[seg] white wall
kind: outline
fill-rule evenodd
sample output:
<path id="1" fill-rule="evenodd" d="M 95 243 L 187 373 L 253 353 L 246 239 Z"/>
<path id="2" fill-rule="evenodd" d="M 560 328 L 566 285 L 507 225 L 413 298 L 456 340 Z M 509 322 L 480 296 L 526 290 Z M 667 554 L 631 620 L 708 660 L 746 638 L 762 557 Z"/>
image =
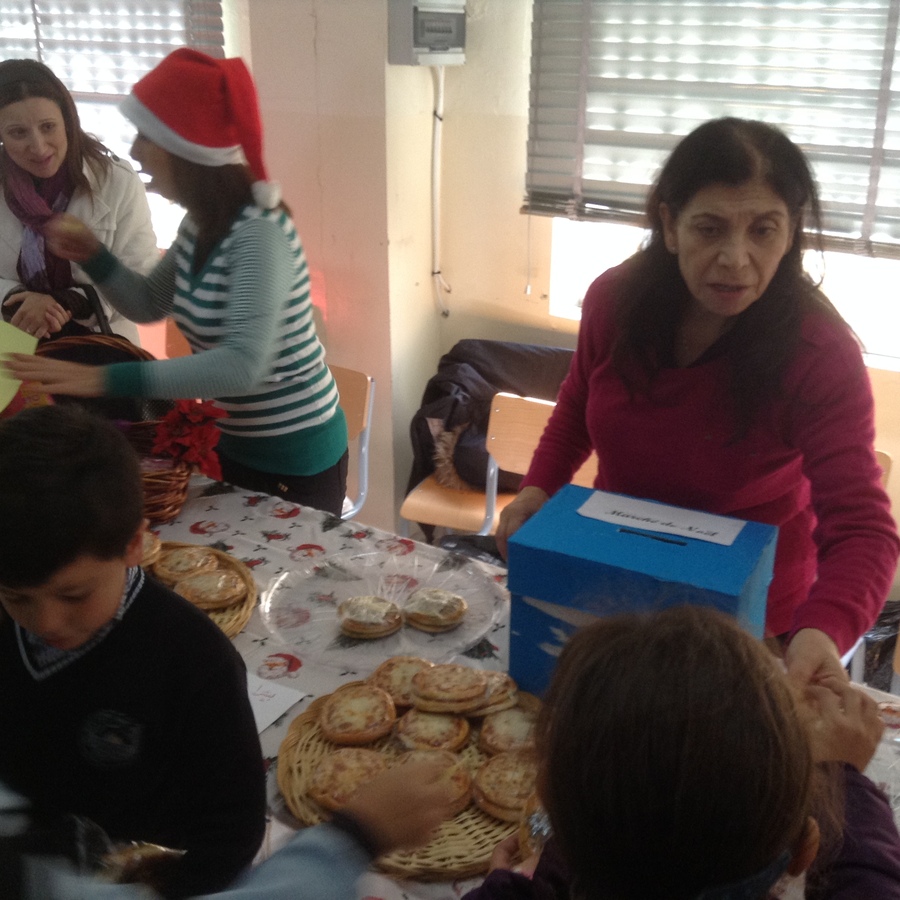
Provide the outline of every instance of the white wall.
<path id="1" fill-rule="evenodd" d="M 450 316 L 442 325 L 442 342 L 447 349 L 458 339 L 472 336 L 539 342 L 572 346 L 577 324 L 548 317 L 550 218 L 524 216 L 519 212 L 524 198 L 531 32 L 531 3 L 526 0 L 467 0 L 467 61 L 462 67 L 448 68 L 445 124 L 444 181 L 444 272 L 453 289 Z"/>
<path id="2" fill-rule="evenodd" d="M 367 371 L 376 378 L 376 404 L 371 456 L 377 468 L 364 518 L 384 527 L 393 525 L 393 476 L 383 461 L 392 459 L 391 398 L 391 307 L 389 299 L 385 68 L 386 14 L 382 0 L 251 0 L 248 6 L 249 43 L 254 74 L 258 83 L 266 140 L 266 159 L 273 176 L 282 183 L 285 199 L 291 207 L 311 268 L 313 298 L 320 312 L 321 333 L 330 362 Z"/>
<path id="3" fill-rule="evenodd" d="M 452 287 L 449 318 L 443 320 L 432 297 L 430 202 L 432 79 L 427 67 L 387 66 L 387 0 L 232 0 L 229 16 L 229 51 L 250 59 L 259 89 L 269 169 L 282 185 L 305 246 L 312 271 L 314 300 L 321 312 L 322 335 L 331 363 L 368 370 L 377 379 L 371 492 L 360 519 L 392 529 L 411 465 L 409 422 L 440 356 L 460 337 L 498 337 L 572 344 L 572 323 L 558 341 L 546 319 L 547 221 L 532 226 L 533 270 L 543 272 L 543 286 L 525 299 L 528 220 L 519 213 L 523 189 L 530 4 L 527 0 L 469 0 L 467 64 L 447 68 L 444 137 L 444 270 Z"/>

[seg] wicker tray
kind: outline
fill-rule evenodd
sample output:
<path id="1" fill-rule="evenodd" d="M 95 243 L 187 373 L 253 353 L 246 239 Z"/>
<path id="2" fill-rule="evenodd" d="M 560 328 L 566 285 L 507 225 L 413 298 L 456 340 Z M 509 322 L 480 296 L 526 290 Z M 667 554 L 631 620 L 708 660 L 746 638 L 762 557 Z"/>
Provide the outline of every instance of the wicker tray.
<path id="1" fill-rule="evenodd" d="M 245 599 L 233 606 L 218 610 L 203 610 L 229 638 L 233 638 L 245 627 L 251 616 L 258 599 L 258 590 L 250 570 L 244 563 L 229 554 L 212 547 L 179 542 L 162 541 L 160 551 L 160 555 L 169 550 L 192 546 L 202 546 L 216 555 L 221 569 L 228 569 L 239 576 L 247 588 Z"/>
<path id="2" fill-rule="evenodd" d="M 496 820 L 471 804 L 466 809 L 441 825 L 430 842 L 423 847 L 412 851 L 395 851 L 376 860 L 377 868 L 391 875 L 423 881 L 451 880 L 477 876 L 487 871 L 495 845 L 515 831 L 517 825 Z M 323 737 L 318 725 L 318 711 L 324 698 L 318 698 L 308 709 L 294 720 L 279 750 L 277 772 L 278 785 L 288 807 L 297 819 L 305 826 L 315 825 L 327 819 L 327 812 L 307 796 L 307 789 L 312 775 L 321 758 L 338 747 Z M 473 727 L 469 742 L 459 753 L 472 775 L 488 757 L 477 748 L 477 730 Z M 366 746 L 383 753 L 389 760 L 398 758 L 405 751 L 389 736 Z"/>

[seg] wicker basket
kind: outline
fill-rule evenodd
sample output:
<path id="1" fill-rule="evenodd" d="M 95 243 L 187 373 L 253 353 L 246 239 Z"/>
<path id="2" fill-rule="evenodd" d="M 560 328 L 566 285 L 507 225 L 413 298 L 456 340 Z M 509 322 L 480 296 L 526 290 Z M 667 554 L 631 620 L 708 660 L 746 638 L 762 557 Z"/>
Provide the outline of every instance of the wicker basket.
<path id="1" fill-rule="evenodd" d="M 74 402 L 108 418 L 125 422 L 124 433 L 142 460 L 142 480 L 144 491 L 145 514 L 153 525 L 173 520 L 179 513 L 187 497 L 191 468 L 183 463 L 166 464 L 166 460 L 160 460 L 158 465 L 150 461 L 153 443 L 160 416 L 173 406 L 171 401 L 141 401 L 122 398 L 78 398 L 54 397 L 55 402 Z M 85 364 L 104 365 L 132 361 L 151 361 L 156 359 L 152 354 L 122 337 L 114 335 L 93 334 L 62 338 L 40 343 L 36 351 L 36 355 Z"/>
<path id="2" fill-rule="evenodd" d="M 141 475 L 144 497 L 144 514 L 151 524 L 159 524 L 171 521 L 178 516 L 187 497 L 191 470 L 185 463 L 147 458 L 141 460 Z"/>
<path id="3" fill-rule="evenodd" d="M 441 824 L 427 845 L 411 851 L 395 851 L 379 858 L 375 864 L 378 869 L 394 876 L 424 881 L 463 879 L 483 874 L 488 870 L 491 855 L 496 845 L 515 831 L 517 825 L 492 818 L 472 804 L 451 819 Z M 308 790 L 312 775 L 320 761 L 338 746 L 324 739 L 318 724 L 319 709 L 324 698 L 318 698 L 292 722 L 279 750 L 276 774 L 280 791 L 289 810 L 306 827 L 328 819 L 328 813 L 309 797 Z M 477 735 L 474 729 L 469 741 L 458 753 L 472 775 L 488 757 L 477 747 Z M 390 735 L 366 746 L 383 754 L 390 763 L 398 759 L 404 751 Z"/>

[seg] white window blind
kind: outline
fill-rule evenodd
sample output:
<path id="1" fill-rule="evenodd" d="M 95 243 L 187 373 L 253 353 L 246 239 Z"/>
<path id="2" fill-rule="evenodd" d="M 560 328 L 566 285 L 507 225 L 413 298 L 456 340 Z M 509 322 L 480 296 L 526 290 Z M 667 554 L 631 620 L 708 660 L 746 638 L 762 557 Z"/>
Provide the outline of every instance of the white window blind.
<path id="1" fill-rule="evenodd" d="M 85 130 L 98 136 L 114 153 L 127 158 L 135 130 L 117 111 L 118 103 L 136 81 L 176 47 L 191 46 L 213 56 L 224 57 L 224 27 L 220 0 L 37 0 L 13 2 L 0 0 L 0 58 L 35 58 L 49 66 L 74 95 Z"/>
<path id="2" fill-rule="evenodd" d="M 825 215 L 826 247 L 900 258 L 900 65 L 896 54 L 900 0 L 596 0 L 534 0 L 530 114 L 525 210 L 566 217 L 640 223 L 647 186 L 678 139 L 707 119 L 728 115 L 763 120 L 781 127 L 805 150 L 819 181 Z"/>

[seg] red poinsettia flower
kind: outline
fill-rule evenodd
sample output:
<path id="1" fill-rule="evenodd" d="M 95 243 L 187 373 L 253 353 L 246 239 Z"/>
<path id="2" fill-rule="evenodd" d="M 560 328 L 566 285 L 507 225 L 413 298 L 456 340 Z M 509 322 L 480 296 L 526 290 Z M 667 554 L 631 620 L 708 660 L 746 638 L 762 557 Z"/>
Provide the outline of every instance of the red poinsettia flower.
<path id="1" fill-rule="evenodd" d="M 178 462 L 183 462 L 210 478 L 221 480 L 222 475 L 218 457 L 214 449 L 218 442 L 220 434 L 215 421 L 228 414 L 211 401 L 179 400 L 158 424 L 151 452 L 154 456 L 166 457 Z"/>

